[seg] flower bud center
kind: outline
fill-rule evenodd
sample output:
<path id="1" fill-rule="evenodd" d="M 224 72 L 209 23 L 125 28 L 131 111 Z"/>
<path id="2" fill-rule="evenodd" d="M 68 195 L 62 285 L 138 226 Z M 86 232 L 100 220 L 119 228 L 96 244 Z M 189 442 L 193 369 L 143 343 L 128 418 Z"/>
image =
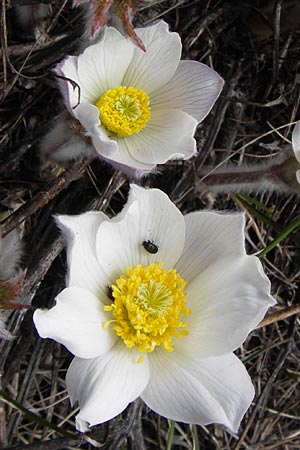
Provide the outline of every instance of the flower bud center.
<path id="1" fill-rule="evenodd" d="M 100 97 L 96 104 L 99 110 L 99 117 L 103 126 L 110 131 L 114 133 L 119 137 L 125 137 L 140 132 L 146 125 L 150 118 L 150 113 L 149 96 L 141 89 L 136 89 L 133 87 L 119 86 L 119 87 L 108 90 Z"/>

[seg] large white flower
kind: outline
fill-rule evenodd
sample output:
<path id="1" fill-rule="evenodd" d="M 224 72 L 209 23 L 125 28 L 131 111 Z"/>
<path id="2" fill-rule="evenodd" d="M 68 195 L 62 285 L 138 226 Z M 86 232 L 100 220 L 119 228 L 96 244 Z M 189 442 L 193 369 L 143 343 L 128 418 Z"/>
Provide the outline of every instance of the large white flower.
<path id="1" fill-rule="evenodd" d="M 55 70 L 64 80 L 60 79 L 61 88 L 68 110 L 82 124 L 86 135 L 90 137 L 97 152 L 101 157 L 129 172 L 137 174 L 150 171 L 158 164 L 164 163 L 171 158 L 190 158 L 196 151 L 196 143 L 193 137 L 197 125 L 209 113 L 223 86 L 223 80 L 216 72 L 204 64 L 194 61 L 180 61 L 182 43 L 178 34 L 169 32 L 167 24 L 162 21 L 147 28 L 136 29 L 137 36 L 143 40 L 146 52 L 135 46 L 132 41 L 124 37 L 114 28 L 107 27 L 100 42 L 90 46 L 80 55 L 67 57 Z"/>
<path id="2" fill-rule="evenodd" d="M 298 121 L 295 126 L 293 130 L 292 137 L 292 145 L 295 156 L 298 162 L 300 163 L 300 121 Z M 296 175 L 298 183 L 300 183 L 300 170 L 297 166 Z"/>
<path id="3" fill-rule="evenodd" d="M 68 370 L 66 382 L 72 403 L 79 401 L 80 411 L 77 417 L 77 428 L 83 432 L 90 426 L 109 420 L 122 411 L 128 404 L 140 396 L 148 406 L 162 416 L 178 421 L 197 424 L 221 423 L 235 432 L 254 395 L 254 390 L 249 376 L 244 366 L 232 352 L 239 347 L 251 330 L 260 322 L 269 306 L 275 304 L 270 294 L 270 284 L 257 257 L 246 255 L 244 244 L 244 216 L 240 214 L 223 214 L 212 212 L 196 212 L 183 216 L 164 193 L 156 189 L 145 189 L 132 185 L 127 205 L 113 220 L 98 212 L 90 212 L 77 216 L 60 216 L 57 221 L 68 242 L 68 287 L 58 295 L 55 306 L 49 310 L 37 310 L 34 315 L 34 322 L 41 337 L 50 337 L 63 344 L 76 356 Z"/>

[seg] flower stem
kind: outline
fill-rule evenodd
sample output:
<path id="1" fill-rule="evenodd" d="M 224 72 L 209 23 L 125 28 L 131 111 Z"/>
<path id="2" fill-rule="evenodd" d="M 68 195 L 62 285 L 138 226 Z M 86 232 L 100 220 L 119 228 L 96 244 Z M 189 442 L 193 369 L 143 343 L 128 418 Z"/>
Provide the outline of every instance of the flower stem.
<path id="1" fill-rule="evenodd" d="M 278 158 L 274 158 L 271 162 L 253 165 L 245 164 L 238 167 L 228 166 L 216 170 L 212 169 L 200 174 L 200 182 L 209 188 L 210 191 L 217 193 L 263 191 L 292 191 L 298 193 L 300 192 L 300 186 L 297 181 L 296 176 L 297 163 L 294 157 L 284 157 L 284 160 L 281 154 Z"/>

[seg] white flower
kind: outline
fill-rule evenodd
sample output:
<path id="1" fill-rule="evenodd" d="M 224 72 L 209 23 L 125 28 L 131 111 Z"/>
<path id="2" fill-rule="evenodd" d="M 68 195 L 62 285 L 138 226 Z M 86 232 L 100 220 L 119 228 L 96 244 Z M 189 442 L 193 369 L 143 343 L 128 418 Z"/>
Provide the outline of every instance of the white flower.
<path id="1" fill-rule="evenodd" d="M 122 36 L 116 29 L 108 27 L 104 31 L 102 39 L 97 43 L 88 47 L 80 56 L 68 56 L 55 70 L 58 75 L 66 78 L 59 80 L 68 110 L 84 127 L 86 136 L 90 137 L 97 153 L 103 158 L 126 171 L 138 175 L 151 171 L 156 165 L 164 163 L 171 158 L 189 158 L 196 153 L 196 143 L 193 136 L 198 123 L 204 119 L 211 109 L 223 86 L 223 80 L 216 72 L 204 64 L 194 61 L 180 61 L 181 51 L 181 42 L 178 33 L 169 33 L 167 24 L 161 21 L 152 26 L 135 30 L 137 35 L 143 42 L 146 52 L 135 46 L 132 41 Z"/>
<path id="2" fill-rule="evenodd" d="M 224 214 L 212 212 L 195 212 L 183 216 L 164 193 L 158 190 L 132 186 L 127 204 L 121 213 L 111 220 L 100 212 L 90 212 L 77 216 L 60 216 L 57 221 L 68 241 L 68 287 L 58 295 L 55 306 L 49 310 L 37 310 L 34 315 L 34 322 L 41 337 L 50 337 L 65 345 L 75 356 L 68 370 L 66 381 L 72 403 L 79 401 L 80 411 L 77 417 L 77 428 L 83 432 L 90 426 L 109 420 L 124 410 L 128 404 L 140 396 L 149 407 L 162 416 L 178 421 L 197 424 L 222 423 L 235 433 L 254 396 L 254 389 L 245 367 L 233 353 L 262 319 L 267 309 L 274 301 L 270 294 L 270 284 L 257 257 L 246 255 L 244 243 L 244 216 L 240 214 Z"/>
<path id="3" fill-rule="evenodd" d="M 300 163 L 300 121 L 298 121 L 295 126 L 292 133 L 292 145 L 295 156 L 298 162 Z M 298 183 L 300 183 L 300 170 L 299 168 L 296 172 L 296 175 Z"/>

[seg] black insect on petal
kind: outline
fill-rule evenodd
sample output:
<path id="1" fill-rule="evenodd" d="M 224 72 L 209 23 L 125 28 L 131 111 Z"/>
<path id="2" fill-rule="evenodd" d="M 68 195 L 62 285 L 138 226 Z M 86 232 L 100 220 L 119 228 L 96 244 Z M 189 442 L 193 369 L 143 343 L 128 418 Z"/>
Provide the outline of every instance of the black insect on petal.
<path id="1" fill-rule="evenodd" d="M 113 291 L 111 286 L 107 286 L 107 295 L 109 299 L 113 301 L 115 300 L 113 296 Z"/>
<path id="2" fill-rule="evenodd" d="M 156 254 L 158 252 L 159 248 L 158 246 L 149 240 L 145 241 L 143 241 L 142 245 L 147 252 L 151 254 Z"/>

